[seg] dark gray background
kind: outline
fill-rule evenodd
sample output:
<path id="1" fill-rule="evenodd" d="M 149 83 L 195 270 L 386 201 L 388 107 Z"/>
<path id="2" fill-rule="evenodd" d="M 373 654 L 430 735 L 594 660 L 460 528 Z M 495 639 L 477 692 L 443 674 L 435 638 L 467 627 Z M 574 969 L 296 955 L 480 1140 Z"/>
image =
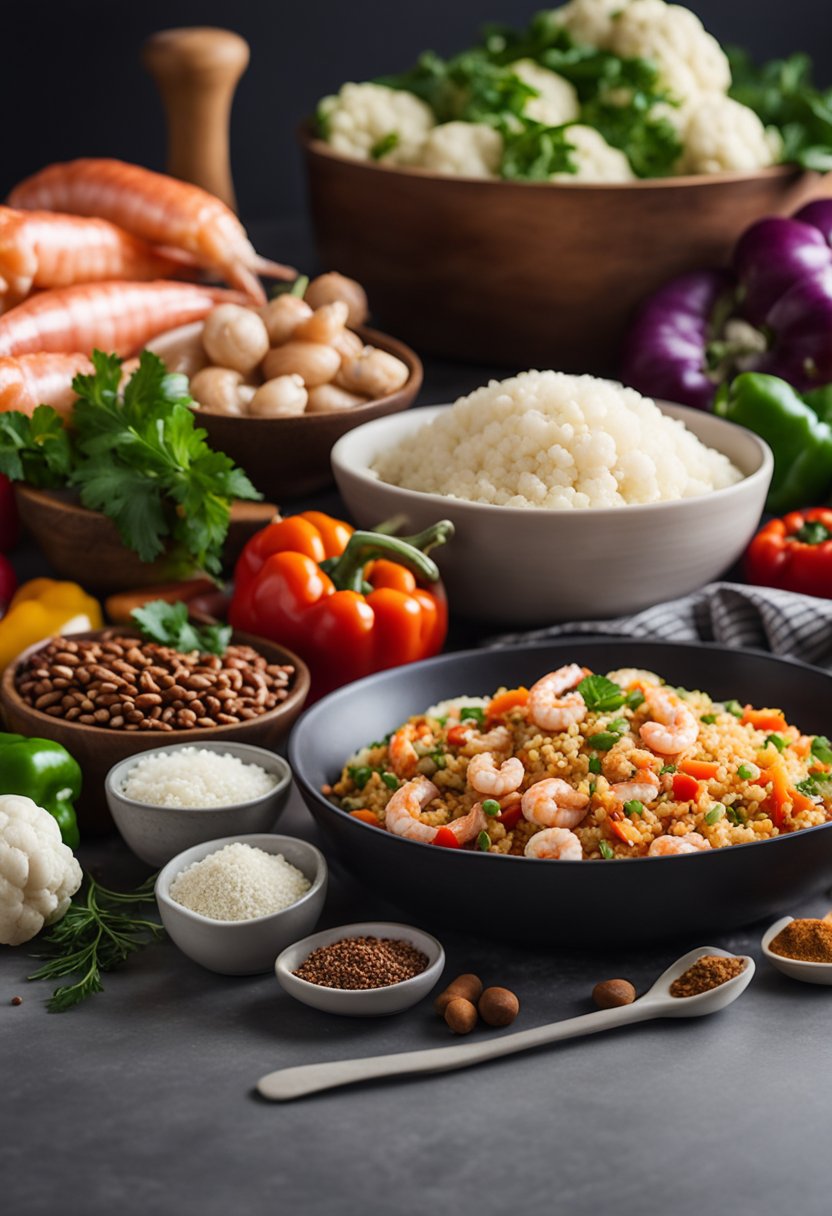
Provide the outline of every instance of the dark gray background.
<path id="1" fill-rule="evenodd" d="M 239 88 L 232 125 L 232 158 L 241 211 L 248 219 L 273 220 L 298 213 L 303 205 L 300 161 L 293 135 L 300 118 L 313 110 L 317 99 L 349 79 L 360 80 L 408 66 L 423 48 L 449 53 L 471 44 L 475 30 L 488 19 L 521 24 L 543 5 L 537 0 L 187 0 L 89 0 L 39 3 L 35 0 L 0 0 L 2 139 L 0 155 L 0 197 L 23 176 L 51 161 L 82 155 L 118 156 L 160 169 L 164 167 L 164 129 L 160 104 L 137 59 L 141 42 L 151 31 L 181 25 L 214 24 L 235 29 L 252 44 L 252 63 Z M 721 41 L 742 44 L 760 57 L 783 56 L 795 50 L 812 51 L 821 83 L 832 83 L 832 10 L 825 0 L 695 0 L 689 5 Z"/>

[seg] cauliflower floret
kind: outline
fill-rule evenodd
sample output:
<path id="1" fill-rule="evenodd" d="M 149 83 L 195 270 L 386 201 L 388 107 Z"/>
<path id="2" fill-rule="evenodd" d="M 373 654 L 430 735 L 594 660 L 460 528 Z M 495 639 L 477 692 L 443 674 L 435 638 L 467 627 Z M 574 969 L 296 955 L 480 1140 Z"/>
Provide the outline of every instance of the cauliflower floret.
<path id="1" fill-rule="evenodd" d="M 705 30 L 699 18 L 687 8 L 660 0 L 630 0 L 612 20 L 609 39 L 604 47 L 622 57 L 643 57 L 653 61 L 659 66 L 661 83 L 679 100 L 683 101 L 703 92 L 725 92 L 732 83 L 728 58 L 715 38 Z"/>
<path id="2" fill-rule="evenodd" d="M 555 10 L 553 15 L 577 43 L 605 50 L 612 35 L 612 25 L 616 14 L 620 12 L 627 0 L 573 0 Z"/>
<path id="3" fill-rule="evenodd" d="M 521 81 L 537 91 L 539 96 L 529 99 L 524 108 L 525 115 L 532 120 L 554 127 L 570 122 L 578 117 L 580 109 L 577 93 L 572 84 L 561 76 L 541 66 L 531 59 L 522 59 L 510 65 L 513 72 Z"/>
<path id="4" fill-rule="evenodd" d="M 572 160 L 577 164 L 577 173 L 562 172 L 553 174 L 550 180 L 604 183 L 633 181 L 635 176 L 626 155 L 606 142 L 602 135 L 594 129 L 580 124 L 568 126 L 566 134 L 568 141 L 575 150 Z"/>
<path id="5" fill-rule="evenodd" d="M 371 83 L 345 83 L 337 95 L 323 98 L 318 107 L 318 114 L 325 131 L 325 138 L 334 149 L 342 154 L 362 159 L 371 159 L 375 149 L 390 137 L 393 145 L 380 159 L 390 163 L 405 164 L 412 163 L 418 158 L 428 133 L 435 124 L 433 113 L 428 105 L 412 93 Z"/>
<path id="6" fill-rule="evenodd" d="M 774 164 L 782 154 L 782 141 L 778 132 L 771 128 L 767 129 L 754 111 L 721 93 L 715 93 L 703 97 L 685 108 L 682 138 L 684 150 L 676 168 L 678 173 L 705 174 L 732 171 L 752 171 Z"/>
<path id="7" fill-rule="evenodd" d="M 71 850 L 62 841 L 58 823 L 52 815 L 27 797 L 6 794 L 0 796 L 0 944 L 15 946 L 29 941 L 46 925 L 61 919 L 66 912 L 72 896 L 82 884 L 82 871 Z"/>
<path id="8" fill-rule="evenodd" d="M 484 178 L 497 177 L 503 152 L 503 140 L 501 135 L 487 124 L 456 121 L 435 126 L 428 136 L 418 162 L 419 166 L 437 173 Z"/>

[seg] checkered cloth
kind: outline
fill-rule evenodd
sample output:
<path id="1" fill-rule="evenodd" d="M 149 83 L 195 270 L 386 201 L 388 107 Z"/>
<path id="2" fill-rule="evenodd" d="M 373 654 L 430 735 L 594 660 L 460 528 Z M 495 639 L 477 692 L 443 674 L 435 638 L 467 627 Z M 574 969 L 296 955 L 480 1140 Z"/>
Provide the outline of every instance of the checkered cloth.
<path id="1" fill-rule="evenodd" d="M 527 632 L 507 634 L 486 640 L 483 645 L 493 648 L 569 635 L 592 634 L 674 642 L 715 642 L 732 647 L 752 648 L 798 659 L 820 666 L 832 668 L 832 601 L 774 589 L 718 581 L 690 595 L 654 606 L 634 615 L 606 620 L 564 623 Z"/>

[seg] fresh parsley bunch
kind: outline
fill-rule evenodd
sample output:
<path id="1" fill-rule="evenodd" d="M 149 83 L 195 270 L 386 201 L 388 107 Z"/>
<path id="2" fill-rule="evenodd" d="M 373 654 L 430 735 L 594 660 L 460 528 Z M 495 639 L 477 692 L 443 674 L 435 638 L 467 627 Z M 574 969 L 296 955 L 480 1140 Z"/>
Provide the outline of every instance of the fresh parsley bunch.
<path id="1" fill-rule="evenodd" d="M 227 456 L 208 447 L 205 431 L 196 425 L 186 376 L 169 373 L 159 356 L 143 350 L 139 366 L 121 392 L 121 359 L 95 350 L 92 355 L 93 374 L 75 376 L 72 389 L 78 394 L 68 431 L 52 407 L 39 405 L 31 419 L 18 412 L 0 414 L 0 472 L 41 488 L 76 488 L 83 506 L 102 512 L 113 520 L 125 545 L 149 563 L 168 547 L 176 564 L 184 569 L 196 566 L 214 575 L 221 571 L 221 550 L 228 530 L 231 500 L 261 498 L 246 475 Z"/>
<path id="2" fill-rule="evenodd" d="M 737 48 L 727 48 L 733 82 L 729 92 L 731 97 L 755 111 L 764 123 L 779 128 L 784 144 L 781 160 L 823 173 L 832 171 L 832 89 L 821 91 L 813 84 L 811 60 L 806 55 L 797 53 L 784 60 L 773 60 L 761 66 L 756 66 L 745 52 Z"/>

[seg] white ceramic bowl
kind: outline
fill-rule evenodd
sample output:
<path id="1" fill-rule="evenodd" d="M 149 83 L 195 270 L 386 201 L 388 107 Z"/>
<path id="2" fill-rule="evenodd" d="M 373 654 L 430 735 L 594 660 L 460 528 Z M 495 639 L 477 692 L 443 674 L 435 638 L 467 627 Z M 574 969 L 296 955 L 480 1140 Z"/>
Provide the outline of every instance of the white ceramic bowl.
<path id="1" fill-rule="evenodd" d="M 790 916 L 785 916 L 773 923 L 762 937 L 761 944 L 763 952 L 769 963 L 789 977 L 802 982 L 820 985 L 832 985 L 832 963 L 823 963 L 787 958 L 772 951 L 769 946 L 773 940 L 794 918 Z"/>
<path id="2" fill-rule="evenodd" d="M 275 964 L 276 977 L 286 992 L 302 1003 L 329 1013 L 357 1016 L 382 1016 L 398 1013 L 416 1004 L 427 995 L 438 981 L 444 967 L 445 956 L 443 948 L 437 939 L 420 929 L 403 924 L 388 922 L 361 922 L 334 927 L 296 942 L 281 953 Z M 345 938 L 361 936 L 390 938 L 407 941 L 425 954 L 429 961 L 427 968 L 418 975 L 408 980 L 381 988 L 356 990 L 334 989 L 311 983 L 292 974 L 314 950 Z"/>
<path id="3" fill-rule="evenodd" d="M 194 741 L 184 744 L 177 744 L 138 753 L 114 765 L 105 778 L 105 795 L 110 812 L 122 837 L 133 852 L 148 864 L 158 867 L 191 846 L 233 835 L 268 832 L 273 828 L 287 801 L 291 786 L 291 768 L 286 760 L 265 748 L 233 742 Z M 234 756 L 246 763 L 255 764 L 277 777 L 277 783 L 272 790 L 255 799 L 218 807 L 198 808 L 179 808 L 152 806 L 129 798 L 123 793 L 123 784 L 131 768 L 148 757 L 179 751 L 184 747 L 203 749 Z"/>
<path id="4" fill-rule="evenodd" d="M 434 551 L 455 613 L 514 626 L 540 625 L 557 621 L 604 618 L 627 613 L 688 593 L 721 574 L 740 556 L 759 522 L 773 469 L 772 451 L 757 435 L 715 416 L 682 406 L 661 403 L 662 412 L 679 419 L 704 443 L 726 454 L 745 476 L 736 485 L 698 497 L 649 505 L 567 511 L 510 508 L 469 502 L 400 488 L 380 481 L 371 467 L 380 452 L 410 436 L 447 406 L 420 409 L 366 423 L 341 438 L 332 449 L 332 465 L 340 492 L 359 526 L 370 526 L 399 514 L 408 520 L 403 530 L 415 532 L 445 517 L 452 520 L 457 530 L 451 543 Z"/>
<path id="5" fill-rule="evenodd" d="M 277 956 L 290 943 L 309 933 L 318 921 L 325 901 L 328 872 L 325 857 L 314 845 L 294 837 L 266 834 L 251 834 L 214 840 L 196 845 L 173 858 L 161 871 L 155 884 L 155 893 L 162 922 L 171 939 L 189 958 L 210 970 L 227 975 L 257 974 L 271 970 Z M 313 885 L 302 897 L 283 911 L 245 921 L 222 921 L 209 918 L 185 908 L 170 897 L 170 887 L 175 877 L 185 868 L 227 845 L 239 842 L 282 856 L 303 872 Z"/>

